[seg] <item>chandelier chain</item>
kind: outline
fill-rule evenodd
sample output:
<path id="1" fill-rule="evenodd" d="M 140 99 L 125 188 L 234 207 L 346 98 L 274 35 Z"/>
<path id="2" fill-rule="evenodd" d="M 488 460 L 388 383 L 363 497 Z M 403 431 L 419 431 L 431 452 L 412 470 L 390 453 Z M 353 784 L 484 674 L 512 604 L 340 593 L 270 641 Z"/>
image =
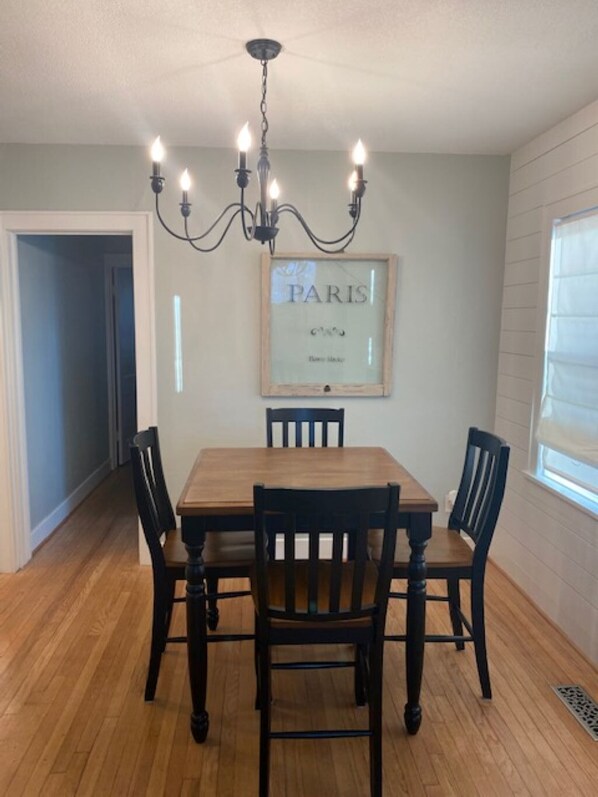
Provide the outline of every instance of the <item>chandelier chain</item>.
<path id="1" fill-rule="evenodd" d="M 267 91 L 267 60 L 262 60 L 261 62 L 263 67 L 262 74 L 262 98 L 260 104 L 260 110 L 262 115 L 261 130 L 262 130 L 261 143 L 262 148 L 266 148 L 267 144 L 266 142 L 269 126 L 266 114 L 267 112 L 267 103 L 266 99 Z"/>

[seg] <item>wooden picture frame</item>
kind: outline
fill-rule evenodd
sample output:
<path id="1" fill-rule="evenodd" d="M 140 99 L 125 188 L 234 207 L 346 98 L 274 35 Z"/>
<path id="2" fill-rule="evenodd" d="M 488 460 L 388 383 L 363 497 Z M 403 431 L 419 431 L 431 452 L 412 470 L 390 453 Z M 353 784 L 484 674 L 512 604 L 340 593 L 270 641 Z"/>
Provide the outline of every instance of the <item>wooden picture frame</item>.
<path id="1" fill-rule="evenodd" d="M 387 396 L 391 393 L 393 340 L 397 268 L 396 255 L 365 255 L 359 254 L 311 255 L 291 254 L 262 255 L 261 376 L 262 396 Z"/>

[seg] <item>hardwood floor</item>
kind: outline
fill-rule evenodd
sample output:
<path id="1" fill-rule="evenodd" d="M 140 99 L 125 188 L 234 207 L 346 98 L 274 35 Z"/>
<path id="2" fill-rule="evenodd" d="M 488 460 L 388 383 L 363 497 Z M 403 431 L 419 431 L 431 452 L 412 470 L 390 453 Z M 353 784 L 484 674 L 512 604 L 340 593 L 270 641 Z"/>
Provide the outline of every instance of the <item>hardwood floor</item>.
<path id="1" fill-rule="evenodd" d="M 149 647 L 151 571 L 137 565 L 137 526 L 128 472 L 113 473 L 17 575 L 0 575 L 0 795 L 190 795 L 238 797 L 257 795 L 258 715 L 254 708 L 254 678 L 251 642 L 210 645 L 209 707 L 211 723 L 207 744 L 197 746 L 190 737 L 185 646 L 171 646 L 164 657 L 155 703 L 144 704 L 143 693 Z M 385 657 L 384 772 L 385 795 L 595 795 L 598 790 L 598 747 L 553 694 L 550 684 L 580 683 L 594 698 L 598 697 L 598 674 L 498 571 L 491 566 L 488 581 L 488 644 L 494 700 L 481 701 L 471 645 L 461 654 L 449 645 L 429 646 L 426 651 L 422 729 L 416 737 L 408 737 L 403 727 L 404 669 L 402 644 L 388 643 Z M 368 794 L 367 741 L 361 740 L 273 742 L 272 797 L 342 797 Z M 347 726 L 365 721 L 365 712 L 352 705 L 352 673 L 340 671 L 274 673 L 273 727 Z M 249 599 L 221 604 L 221 629 L 252 629 L 252 607 Z M 448 629 L 446 606 L 429 605 L 429 629 Z M 404 604 L 392 601 L 391 623 L 400 628 Z M 182 606 L 176 621 L 182 633 L 184 618 Z"/>

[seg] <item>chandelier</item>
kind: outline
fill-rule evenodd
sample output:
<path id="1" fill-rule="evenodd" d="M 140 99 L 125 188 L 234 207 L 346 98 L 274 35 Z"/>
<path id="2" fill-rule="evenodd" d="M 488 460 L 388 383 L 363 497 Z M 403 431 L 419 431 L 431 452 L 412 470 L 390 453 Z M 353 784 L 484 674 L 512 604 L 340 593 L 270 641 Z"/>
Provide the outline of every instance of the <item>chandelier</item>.
<path id="1" fill-rule="evenodd" d="M 278 203 L 280 190 L 276 179 L 272 179 L 267 140 L 269 125 L 267 117 L 267 88 L 268 62 L 276 58 L 281 49 L 281 43 L 268 39 L 255 39 L 246 44 L 247 52 L 262 64 L 261 129 L 261 146 L 256 168 L 259 198 L 253 210 L 247 203 L 245 193 L 250 180 L 251 170 L 247 168 L 247 154 L 252 141 L 247 123 L 238 136 L 238 167 L 235 171 L 237 185 L 240 190 L 240 199 L 226 207 L 209 227 L 199 234 L 191 235 L 189 228 L 189 218 L 191 214 L 189 195 L 191 180 L 187 168 L 182 174 L 180 180 L 183 200 L 179 203 L 182 220 L 182 232 L 177 232 L 168 225 L 161 214 L 159 200 L 165 181 L 159 169 L 165 152 L 158 136 L 150 150 L 153 166 L 150 180 L 156 203 L 156 214 L 162 226 L 175 238 L 187 242 L 195 249 L 201 252 L 212 252 L 222 243 L 237 216 L 246 240 L 256 240 L 264 244 L 268 243 L 270 252 L 274 253 L 279 220 L 285 214 L 294 216 L 316 248 L 325 253 L 340 253 L 351 243 L 360 219 L 362 198 L 365 192 L 366 182 L 363 177 L 363 166 L 365 159 L 365 150 L 360 139 L 353 151 L 354 168 L 348 183 L 351 199 L 347 209 L 351 220 L 349 228 L 343 235 L 334 239 L 322 239 L 314 233 L 299 210 L 292 203 Z"/>

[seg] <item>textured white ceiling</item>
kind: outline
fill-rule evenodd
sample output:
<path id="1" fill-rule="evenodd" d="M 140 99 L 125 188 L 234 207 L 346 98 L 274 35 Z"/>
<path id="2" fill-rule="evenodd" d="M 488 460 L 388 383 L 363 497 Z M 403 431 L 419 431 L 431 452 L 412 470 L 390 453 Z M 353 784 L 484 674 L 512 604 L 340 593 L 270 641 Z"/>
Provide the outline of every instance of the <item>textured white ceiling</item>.
<path id="1" fill-rule="evenodd" d="M 0 142 L 32 142 L 146 145 L 158 131 L 167 145 L 234 146 L 238 128 L 248 119 L 256 133 L 259 125 L 260 65 L 245 53 L 244 42 L 255 37 L 277 38 L 283 43 L 283 53 L 270 65 L 269 92 L 270 148 L 345 149 L 360 135 L 370 150 L 469 153 L 509 153 L 547 128 L 598 97 L 598 0 L 302 0 L 15 0 L 0 0 Z"/>

